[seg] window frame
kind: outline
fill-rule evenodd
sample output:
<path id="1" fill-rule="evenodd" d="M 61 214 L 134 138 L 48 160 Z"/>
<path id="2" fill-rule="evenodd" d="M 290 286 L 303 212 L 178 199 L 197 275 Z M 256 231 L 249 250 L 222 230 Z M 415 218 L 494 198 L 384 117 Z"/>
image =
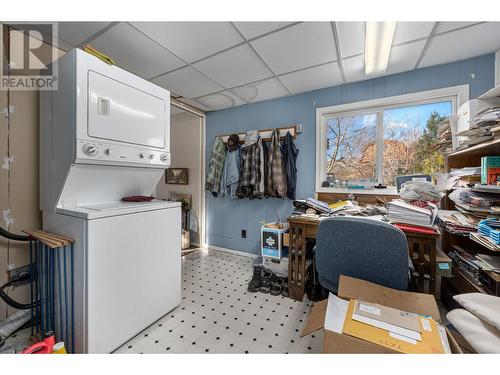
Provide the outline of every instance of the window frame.
<path id="1" fill-rule="evenodd" d="M 348 190 L 340 188 L 326 188 L 321 186 L 322 182 L 326 179 L 326 149 L 327 143 L 326 120 L 333 117 L 343 117 L 356 114 L 376 113 L 377 119 L 376 146 L 376 175 L 379 182 L 383 179 L 383 112 L 390 109 L 427 104 L 443 101 L 451 101 L 452 107 L 452 115 L 456 114 L 458 108 L 469 99 L 469 85 L 460 85 L 450 87 L 407 94 L 339 105 L 317 108 L 316 111 L 316 192 L 344 193 Z M 395 187 L 388 187 L 388 189 L 382 190 L 360 190 L 357 192 L 363 192 L 367 194 L 395 194 Z M 350 189 L 349 192 L 354 191 Z"/>

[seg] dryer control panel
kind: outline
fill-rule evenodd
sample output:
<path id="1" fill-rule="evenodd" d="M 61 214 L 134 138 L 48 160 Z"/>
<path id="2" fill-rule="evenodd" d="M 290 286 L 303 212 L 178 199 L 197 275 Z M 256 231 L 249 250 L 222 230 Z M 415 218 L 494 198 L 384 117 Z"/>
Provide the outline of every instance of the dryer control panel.
<path id="1" fill-rule="evenodd" d="M 90 142 L 87 140 L 78 140 L 76 146 L 76 163 L 92 163 L 115 165 L 132 165 L 146 167 L 150 167 L 167 168 L 170 164 L 170 153 L 144 148 L 140 148 L 136 146 L 127 146 L 122 143 L 118 144 L 95 142 Z"/>

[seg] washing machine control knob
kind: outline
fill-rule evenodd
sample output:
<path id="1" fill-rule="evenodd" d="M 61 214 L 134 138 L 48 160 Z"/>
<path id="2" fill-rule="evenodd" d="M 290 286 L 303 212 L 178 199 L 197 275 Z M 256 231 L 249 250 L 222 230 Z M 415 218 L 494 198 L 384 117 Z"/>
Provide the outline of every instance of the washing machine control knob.
<path id="1" fill-rule="evenodd" d="M 150 154 L 149 157 L 150 160 L 153 160 L 154 158 L 154 154 Z"/>
<path id="2" fill-rule="evenodd" d="M 110 156 L 111 154 L 111 148 L 106 148 L 104 151 L 105 155 Z"/>
<path id="3" fill-rule="evenodd" d="M 97 147 L 93 144 L 91 144 L 87 143 L 83 145 L 83 152 L 88 155 L 91 156 L 95 156 L 98 152 L 98 151 Z"/>
<path id="4" fill-rule="evenodd" d="M 138 155 L 140 159 L 143 159 L 145 157 L 144 154 L 145 153 L 139 153 L 139 155 Z"/>
<path id="5" fill-rule="evenodd" d="M 160 157 L 160 159 L 162 162 L 166 162 L 168 160 L 168 156 L 166 154 L 162 154 Z"/>

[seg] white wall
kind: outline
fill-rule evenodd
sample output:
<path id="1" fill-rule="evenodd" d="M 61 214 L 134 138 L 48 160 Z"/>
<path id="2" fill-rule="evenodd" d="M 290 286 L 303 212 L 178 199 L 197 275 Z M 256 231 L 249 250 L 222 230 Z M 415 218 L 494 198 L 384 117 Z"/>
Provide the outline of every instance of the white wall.
<path id="1" fill-rule="evenodd" d="M 199 239 L 200 229 L 199 225 L 200 211 L 200 200 L 201 196 L 199 179 L 201 167 L 200 163 L 201 127 L 199 117 L 188 113 L 179 113 L 171 116 L 171 167 L 176 168 L 188 168 L 188 185 L 175 185 L 165 184 L 164 176 L 157 186 L 157 198 L 169 198 L 170 193 L 192 194 L 192 202 L 191 221 L 198 222 L 198 231 L 195 233 L 191 232 L 191 242 L 199 244 Z"/>

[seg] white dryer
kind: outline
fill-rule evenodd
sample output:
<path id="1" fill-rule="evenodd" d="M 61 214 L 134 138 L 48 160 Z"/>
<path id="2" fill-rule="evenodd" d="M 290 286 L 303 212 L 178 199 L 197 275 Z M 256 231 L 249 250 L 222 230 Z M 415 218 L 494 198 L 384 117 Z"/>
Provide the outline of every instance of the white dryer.
<path id="1" fill-rule="evenodd" d="M 75 351 L 83 353 L 109 353 L 181 303 L 181 269 L 180 258 L 181 208 L 179 203 L 157 201 L 138 203 L 121 202 L 121 197 L 152 194 L 165 169 L 170 165 L 170 92 L 113 65 L 109 65 L 77 48 L 59 59 L 59 90 L 40 93 L 40 202 L 45 230 L 75 238 Z"/>

